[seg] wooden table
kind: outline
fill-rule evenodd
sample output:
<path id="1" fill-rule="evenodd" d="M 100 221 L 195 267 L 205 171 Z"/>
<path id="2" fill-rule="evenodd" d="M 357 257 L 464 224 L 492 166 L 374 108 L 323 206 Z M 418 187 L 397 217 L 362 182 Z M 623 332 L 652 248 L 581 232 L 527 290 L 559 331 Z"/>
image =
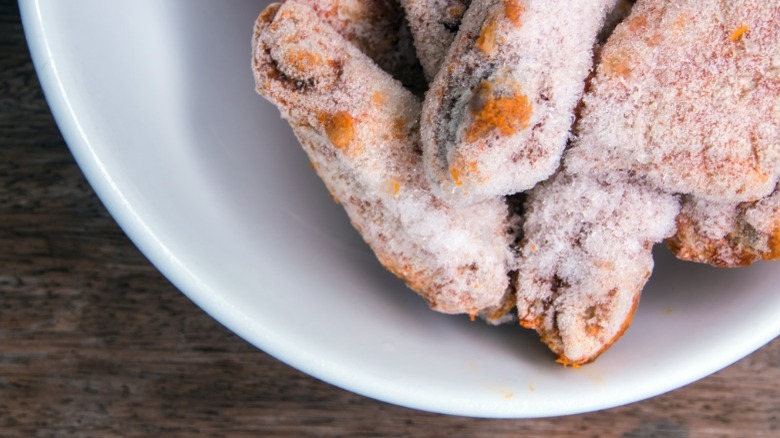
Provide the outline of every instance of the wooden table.
<path id="1" fill-rule="evenodd" d="M 660 397 L 608 411 L 556 419 L 498 421 L 445 416 L 411 410 L 368 399 L 325 384 L 299 372 L 261 352 L 222 327 L 181 294 L 137 251 L 103 208 L 73 160 L 51 116 L 29 58 L 15 1 L 0 0 L 0 275 L 0 436 L 71 435 L 133 435 L 156 436 L 165 433 L 188 436 L 198 432 L 211 435 L 336 436 L 491 436 L 529 434 L 645 437 L 668 436 L 780 436 L 780 339 L 734 365 L 699 382 Z"/>

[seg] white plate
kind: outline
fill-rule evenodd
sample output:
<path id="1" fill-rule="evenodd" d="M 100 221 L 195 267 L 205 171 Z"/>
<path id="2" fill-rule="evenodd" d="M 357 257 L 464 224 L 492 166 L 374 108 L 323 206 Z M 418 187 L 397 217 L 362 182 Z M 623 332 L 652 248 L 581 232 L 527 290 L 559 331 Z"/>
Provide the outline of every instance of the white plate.
<path id="1" fill-rule="evenodd" d="M 255 94 L 250 68 L 250 44 L 253 22 L 267 2 L 254 0 L 31 0 L 22 2 L 23 20 L 38 73 L 55 117 L 80 166 L 111 213 L 136 244 L 165 275 L 205 311 L 254 345 L 308 374 L 354 392 L 404 406 L 443 413 L 490 417 L 538 417 L 593 411 L 644 399 L 695 381 L 738 360 L 780 334 L 780 273 L 776 265 L 762 264 L 743 270 L 722 270 L 675 262 L 664 249 L 657 251 L 657 271 L 647 287 L 633 325 L 626 335 L 594 364 L 576 370 L 560 368 L 534 334 L 513 326 L 494 328 L 465 318 L 436 314 L 377 263 L 336 204 L 332 202 L 276 109 Z"/>

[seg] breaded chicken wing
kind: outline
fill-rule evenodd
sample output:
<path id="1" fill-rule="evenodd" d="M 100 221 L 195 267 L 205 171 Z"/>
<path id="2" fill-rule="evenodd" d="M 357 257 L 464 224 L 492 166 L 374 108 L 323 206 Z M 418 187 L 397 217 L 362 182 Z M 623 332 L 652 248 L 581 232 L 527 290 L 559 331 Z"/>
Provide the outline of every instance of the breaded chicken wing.
<path id="1" fill-rule="evenodd" d="M 651 246 L 665 237 L 679 257 L 730 266 L 778 257 L 778 194 L 770 195 L 776 187 L 780 158 L 779 128 L 780 92 L 780 5 L 752 0 L 731 3 L 714 0 L 638 0 L 629 18 L 617 27 L 603 49 L 596 76 L 592 79 L 575 132 L 576 138 L 564 158 L 563 172 L 532 191 L 525 218 L 523 251 L 518 276 L 518 309 L 522 324 L 536 328 L 565 364 L 587 363 L 611 344 L 627 325 L 639 293 L 652 267 Z"/>
<path id="2" fill-rule="evenodd" d="M 597 75 L 584 99 L 584 111 L 577 134 L 585 139 L 566 158 L 567 167 L 573 171 L 611 173 L 617 171 L 634 172 L 666 192 L 688 194 L 717 203 L 755 201 L 770 194 L 777 184 L 780 170 L 780 3 L 760 0 L 729 2 L 714 0 L 681 0 L 677 1 L 641 0 L 635 4 L 630 18 L 617 28 L 602 52 Z"/>
<path id="3" fill-rule="evenodd" d="M 257 20 L 254 38 L 253 65 L 258 92 L 276 105 L 287 120 L 309 156 L 315 169 L 385 267 L 403 279 L 427 300 L 433 309 L 443 312 L 477 314 L 501 305 L 508 289 L 508 272 L 511 261 L 507 234 L 507 209 L 502 201 L 494 200 L 474 207 L 454 210 L 434 197 L 422 172 L 418 121 L 421 104 L 418 99 L 320 19 L 311 8 L 298 2 L 270 5 Z"/>
<path id="4" fill-rule="evenodd" d="M 559 362 L 568 365 L 578 365 L 592 361 L 622 335 L 630 323 L 639 300 L 640 294 L 653 269 L 652 246 L 674 232 L 674 220 L 679 208 L 677 199 L 650 186 L 616 175 L 604 180 L 587 175 L 570 175 L 560 172 L 551 179 L 533 189 L 526 204 L 524 232 L 517 285 L 518 311 L 521 325 L 538 330 L 542 339 L 559 357 Z"/>
<path id="5" fill-rule="evenodd" d="M 524 191 L 550 176 L 558 166 L 574 120 L 574 109 L 581 97 L 585 80 L 591 69 L 594 44 L 607 14 L 617 0 L 594 0 L 585 2 L 577 0 L 473 0 L 463 20 L 458 35 L 444 61 L 444 67 L 431 85 L 425 100 L 421 125 L 426 169 L 438 195 L 450 203 L 470 203 Z"/>

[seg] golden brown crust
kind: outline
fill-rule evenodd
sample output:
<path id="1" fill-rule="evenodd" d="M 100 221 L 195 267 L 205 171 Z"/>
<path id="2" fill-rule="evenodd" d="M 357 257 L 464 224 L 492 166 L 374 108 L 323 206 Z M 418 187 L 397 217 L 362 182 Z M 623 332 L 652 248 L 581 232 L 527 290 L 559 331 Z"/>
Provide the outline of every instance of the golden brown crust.
<path id="1" fill-rule="evenodd" d="M 460 27 L 462 18 L 471 3 L 471 0 L 400 0 L 407 14 L 407 18 L 413 34 L 418 56 L 423 67 L 428 81 L 432 81 L 439 70 L 446 54 Z"/>
<path id="2" fill-rule="evenodd" d="M 734 204 L 730 203 L 720 204 L 710 203 L 689 197 L 683 201 L 683 208 L 677 219 L 677 233 L 666 241 L 667 245 L 676 256 L 683 260 L 709 264 L 720 267 L 741 267 L 763 260 L 767 261 L 780 259 L 780 190 L 776 190 L 773 194 L 759 201 Z"/>
<path id="3" fill-rule="evenodd" d="M 760 259 L 761 255 L 751 248 L 740 245 L 733 245 L 739 241 L 728 236 L 718 239 L 713 239 L 703 235 L 693 218 L 685 214 L 680 214 L 676 220 L 677 226 L 677 233 L 665 241 L 670 250 L 681 260 L 710 264 L 719 267 L 740 267 L 747 266 Z"/>

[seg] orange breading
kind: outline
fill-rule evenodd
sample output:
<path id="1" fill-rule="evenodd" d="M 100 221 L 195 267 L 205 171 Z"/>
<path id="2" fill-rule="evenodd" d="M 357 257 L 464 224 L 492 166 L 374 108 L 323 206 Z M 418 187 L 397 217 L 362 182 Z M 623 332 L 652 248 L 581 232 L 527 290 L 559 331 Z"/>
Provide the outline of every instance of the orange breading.
<path id="1" fill-rule="evenodd" d="M 381 107 L 386 104 L 388 99 L 387 97 L 383 92 L 379 91 L 376 91 L 372 94 L 371 98 L 372 102 L 378 107 Z"/>
<path id="2" fill-rule="evenodd" d="M 504 0 L 503 4 L 506 16 L 515 26 L 519 27 L 522 25 L 521 18 L 522 15 L 525 10 L 523 3 L 519 0 Z"/>
<path id="3" fill-rule="evenodd" d="M 480 84 L 474 94 L 470 108 L 473 113 L 473 120 L 466 133 L 465 140 L 471 142 L 484 137 L 495 131 L 504 136 L 512 135 L 520 130 L 527 129 L 532 112 L 532 107 L 528 102 L 527 96 L 521 95 L 514 95 L 506 97 L 493 95 L 491 82 L 484 81 Z"/>
<path id="4" fill-rule="evenodd" d="M 745 25 L 743 25 L 733 31 L 729 38 L 733 42 L 735 42 L 739 40 L 746 34 L 749 29 L 749 27 Z"/>
<path id="5" fill-rule="evenodd" d="M 460 171 L 455 167 L 451 167 L 450 170 L 450 174 L 455 185 L 460 187 L 463 183 L 460 177 Z"/>
<path id="6" fill-rule="evenodd" d="M 333 145 L 338 149 L 344 149 L 351 143 L 355 136 L 354 120 L 348 112 L 340 111 L 332 115 L 327 114 L 320 116 L 320 120 L 324 127 L 325 133 Z"/>
<path id="7" fill-rule="evenodd" d="M 631 72 L 631 65 L 626 54 L 624 53 L 618 53 L 616 54 L 611 54 L 611 56 L 603 58 L 600 67 L 607 75 L 620 77 L 621 78 L 627 78 Z"/>
<path id="8" fill-rule="evenodd" d="M 483 25 L 481 32 L 476 42 L 477 47 L 483 52 L 488 55 L 492 54 L 496 46 L 496 29 L 497 27 L 496 18 L 488 18 Z"/>
<path id="9" fill-rule="evenodd" d="M 392 183 L 392 194 L 393 196 L 397 196 L 399 192 L 401 187 L 399 183 L 394 181 Z"/>
<path id="10" fill-rule="evenodd" d="M 641 15 L 636 15 L 627 21 L 628 28 L 633 32 L 636 32 L 640 30 L 644 30 L 647 26 L 648 22 L 646 17 Z"/>
<path id="11" fill-rule="evenodd" d="M 780 260 L 780 218 L 775 226 L 774 232 L 771 234 L 771 238 L 769 240 L 769 249 L 763 255 L 763 259 L 769 261 L 776 260 Z"/>

